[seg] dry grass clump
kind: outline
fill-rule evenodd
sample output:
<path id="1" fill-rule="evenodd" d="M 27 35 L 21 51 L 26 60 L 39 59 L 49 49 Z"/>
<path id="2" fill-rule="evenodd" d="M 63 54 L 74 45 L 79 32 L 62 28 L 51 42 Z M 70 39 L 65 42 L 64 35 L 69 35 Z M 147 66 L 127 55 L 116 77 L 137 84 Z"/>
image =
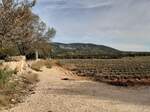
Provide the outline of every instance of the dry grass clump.
<path id="1" fill-rule="evenodd" d="M 9 102 L 8 103 L 9 100 L 6 95 L 0 95 L 0 107 L 5 106 L 7 106 Z"/>
<path id="2" fill-rule="evenodd" d="M 62 65 L 59 60 L 53 60 L 51 61 L 52 65 L 57 66 L 62 66 Z"/>
<path id="3" fill-rule="evenodd" d="M 4 106 L 8 105 L 10 100 L 10 95 L 9 97 L 8 93 L 13 91 L 13 85 L 10 80 L 11 80 L 11 78 L 14 72 L 10 70 L 7 70 L 6 68 L 4 69 L 0 69 L 0 106 Z"/>
<path id="4" fill-rule="evenodd" d="M 23 77 L 25 82 L 31 84 L 33 84 L 39 81 L 38 76 L 36 73 L 29 72 L 27 73 L 22 75 L 22 77 Z"/>
<path id="5" fill-rule="evenodd" d="M 41 68 L 45 66 L 45 67 L 50 68 L 51 68 L 52 64 L 52 61 L 50 60 L 41 60 L 34 62 L 31 66 L 32 69 L 36 71 L 42 71 Z"/>
<path id="6" fill-rule="evenodd" d="M 1 89 L 4 88 L 4 87 L 9 80 L 9 79 L 12 75 L 14 72 L 14 71 L 9 70 L 5 69 L 1 69 L 0 72 L 0 87 Z"/>
<path id="7" fill-rule="evenodd" d="M 36 71 L 43 71 L 41 69 L 44 65 L 44 61 L 42 60 L 38 61 L 37 61 L 33 63 L 32 62 L 31 68 Z"/>
<path id="8" fill-rule="evenodd" d="M 31 68 L 36 71 L 42 71 L 41 68 L 44 67 L 51 68 L 53 66 L 62 66 L 60 62 L 57 60 L 52 60 L 46 59 L 48 60 L 40 60 L 33 63 L 32 62 Z"/>
<path id="9" fill-rule="evenodd" d="M 52 66 L 52 61 L 50 60 L 46 60 L 45 59 L 44 64 L 47 68 L 51 68 Z"/>

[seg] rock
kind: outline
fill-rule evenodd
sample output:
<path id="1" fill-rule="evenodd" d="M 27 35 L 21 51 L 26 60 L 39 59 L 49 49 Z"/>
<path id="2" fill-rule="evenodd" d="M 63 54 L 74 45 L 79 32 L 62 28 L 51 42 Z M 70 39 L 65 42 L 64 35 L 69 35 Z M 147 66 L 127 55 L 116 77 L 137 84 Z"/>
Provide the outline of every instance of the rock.
<path id="1" fill-rule="evenodd" d="M 9 62 L 12 61 L 25 61 L 26 59 L 26 57 L 24 56 L 13 56 L 5 58 L 5 61 Z"/>
<path id="2" fill-rule="evenodd" d="M 60 80 L 69 80 L 69 78 L 63 78 Z"/>
<path id="3" fill-rule="evenodd" d="M 2 67 L 5 68 L 12 70 L 16 71 L 15 72 L 16 75 L 19 71 L 21 73 L 28 67 L 26 61 L 24 60 L 26 60 L 25 56 L 13 56 L 15 57 L 11 57 L 7 58 L 9 61 L 2 63 Z"/>
<path id="4" fill-rule="evenodd" d="M 15 99 L 11 99 L 12 104 L 13 103 L 16 103 L 16 100 Z"/>

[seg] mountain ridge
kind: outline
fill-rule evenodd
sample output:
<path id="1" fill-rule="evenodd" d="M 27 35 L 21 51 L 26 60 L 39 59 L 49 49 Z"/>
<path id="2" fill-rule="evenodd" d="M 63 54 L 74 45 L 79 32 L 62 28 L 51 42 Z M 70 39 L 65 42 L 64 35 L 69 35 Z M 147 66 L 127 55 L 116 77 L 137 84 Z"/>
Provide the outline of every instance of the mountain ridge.
<path id="1" fill-rule="evenodd" d="M 123 51 L 110 47 L 103 45 L 99 45 L 91 43 L 63 43 L 56 42 L 52 43 L 52 53 L 51 55 L 55 58 L 108 58 L 106 59 L 111 58 L 119 58 L 129 56 L 127 57 L 144 56 L 150 56 L 150 52 L 146 52 L 130 51 Z"/>
<path id="2" fill-rule="evenodd" d="M 65 57 L 69 58 L 70 56 L 73 57 L 81 57 L 83 56 L 88 57 L 92 57 L 97 56 L 95 57 L 99 56 L 98 57 L 106 55 L 108 56 L 109 55 L 120 55 L 121 51 L 104 45 L 98 45 L 90 43 L 70 43 L 68 44 L 64 43 L 60 43 L 56 42 L 52 44 L 53 54 L 53 56 L 58 57 Z"/>

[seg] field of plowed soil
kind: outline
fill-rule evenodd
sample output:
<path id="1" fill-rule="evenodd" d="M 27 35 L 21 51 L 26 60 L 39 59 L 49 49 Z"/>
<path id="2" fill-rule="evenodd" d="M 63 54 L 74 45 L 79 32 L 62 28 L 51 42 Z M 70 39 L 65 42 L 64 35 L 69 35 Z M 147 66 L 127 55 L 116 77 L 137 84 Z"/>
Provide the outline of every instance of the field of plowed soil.
<path id="1" fill-rule="evenodd" d="M 83 76 L 88 77 L 94 80 L 108 83 L 114 85 L 120 86 L 124 86 L 143 85 L 150 85 L 150 57 L 134 57 L 136 58 L 132 58 L 114 59 L 92 59 L 72 59 L 60 60 L 60 62 L 62 65 L 64 67 L 70 70 L 79 76 Z"/>

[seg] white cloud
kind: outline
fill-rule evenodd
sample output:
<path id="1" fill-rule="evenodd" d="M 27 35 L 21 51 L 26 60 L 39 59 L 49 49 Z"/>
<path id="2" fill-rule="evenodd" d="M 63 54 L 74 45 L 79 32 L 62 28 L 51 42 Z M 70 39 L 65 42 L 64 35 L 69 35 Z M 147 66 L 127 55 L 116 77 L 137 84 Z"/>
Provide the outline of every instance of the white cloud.
<path id="1" fill-rule="evenodd" d="M 148 48 L 150 41 L 150 5 L 150 0 L 39 0 L 39 4 L 34 8 L 35 12 L 39 14 L 42 18 L 44 20 L 51 26 L 55 27 L 57 31 L 57 35 L 55 40 L 59 41 L 72 42 L 76 41 L 79 42 L 93 42 L 99 44 L 105 44 L 125 50 L 131 50 L 137 48 L 141 50 L 148 50 Z M 125 47 L 129 45 L 133 45 L 129 47 Z M 122 45 L 119 47 L 120 43 Z M 116 44 L 118 44 L 118 47 L 117 46 Z"/>

